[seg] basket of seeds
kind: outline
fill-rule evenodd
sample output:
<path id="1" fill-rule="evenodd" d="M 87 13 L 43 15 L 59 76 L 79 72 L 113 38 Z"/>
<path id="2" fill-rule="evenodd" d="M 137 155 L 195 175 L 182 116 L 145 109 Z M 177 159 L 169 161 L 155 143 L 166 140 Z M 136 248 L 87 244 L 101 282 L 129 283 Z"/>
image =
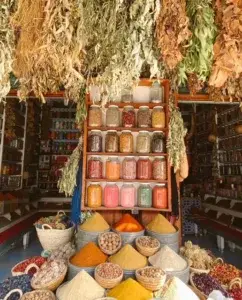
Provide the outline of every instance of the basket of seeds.
<path id="1" fill-rule="evenodd" d="M 46 290 L 38 290 L 26 293 L 21 297 L 21 300 L 55 300 L 56 298 L 53 292 L 45 289 Z"/>
<path id="2" fill-rule="evenodd" d="M 166 279 L 166 275 L 164 271 L 161 268 L 157 267 L 153 267 L 150 266 L 136 270 L 136 273 L 135 273 L 137 281 L 145 288 L 153 292 L 158 290 L 162 288 L 164 286 Z"/>
<path id="3" fill-rule="evenodd" d="M 156 238 L 149 236 L 140 236 L 142 237 L 137 237 L 135 241 L 137 250 L 143 255 L 148 257 L 154 255 L 160 248 L 160 242 Z"/>
<path id="4" fill-rule="evenodd" d="M 121 237 L 118 233 L 112 232 L 105 232 L 101 234 L 100 234 L 98 238 L 98 244 L 100 248 L 102 251 L 103 252 L 108 255 L 112 255 L 116 253 L 121 248 L 122 244 Z"/>
<path id="5" fill-rule="evenodd" d="M 101 286 L 106 289 L 110 289 L 116 286 L 117 285 L 122 281 L 123 277 L 123 271 L 119 265 L 111 263 L 102 263 L 96 267 L 94 275 L 95 279 L 99 284 Z"/>

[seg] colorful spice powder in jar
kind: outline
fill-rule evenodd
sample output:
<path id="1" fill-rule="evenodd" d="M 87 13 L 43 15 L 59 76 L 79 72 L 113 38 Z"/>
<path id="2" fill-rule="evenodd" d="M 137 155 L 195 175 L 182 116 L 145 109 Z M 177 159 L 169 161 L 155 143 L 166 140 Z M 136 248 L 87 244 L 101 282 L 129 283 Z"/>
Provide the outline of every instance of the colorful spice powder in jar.
<path id="1" fill-rule="evenodd" d="M 119 138 L 117 132 L 118 131 L 111 130 L 109 132 L 108 130 L 105 140 L 105 152 L 114 153 L 119 151 Z"/>
<path id="2" fill-rule="evenodd" d="M 91 179 L 101 179 L 102 177 L 103 168 L 103 164 L 102 161 L 100 157 L 93 157 L 89 159 L 88 164 L 88 177 Z"/>
<path id="3" fill-rule="evenodd" d="M 155 180 L 166 180 L 167 178 L 167 168 L 166 161 L 165 157 L 156 157 L 153 162 L 152 166 L 153 178 Z"/>
<path id="4" fill-rule="evenodd" d="M 167 187 L 163 184 L 157 184 L 153 189 L 153 207 L 156 208 L 163 209 L 167 208 L 168 204 L 168 200 Z"/>
<path id="5" fill-rule="evenodd" d="M 137 137 L 136 146 L 136 152 L 139 153 L 150 153 L 150 137 L 149 132 L 145 131 L 140 131 Z"/>
<path id="6" fill-rule="evenodd" d="M 167 152 L 165 150 L 165 137 L 163 133 L 161 132 L 155 131 L 157 132 L 154 132 L 152 139 L 151 145 L 151 149 L 152 153 L 163 153 Z"/>
<path id="7" fill-rule="evenodd" d="M 152 117 L 152 127 L 155 128 L 161 128 L 159 129 L 165 128 L 166 124 L 166 118 L 165 113 L 162 106 L 157 106 L 153 108 Z"/>
<path id="8" fill-rule="evenodd" d="M 119 189 L 117 185 L 113 183 L 107 183 L 107 184 L 104 189 L 104 206 L 108 208 L 113 208 L 118 206 L 119 204 Z"/>
<path id="9" fill-rule="evenodd" d="M 238 277 L 240 277 L 240 271 L 234 266 L 230 264 L 224 263 L 218 263 L 212 268 L 209 274 L 213 277 L 217 279 L 220 283 L 224 285 L 228 284 L 234 279 Z"/>
<path id="10" fill-rule="evenodd" d="M 141 207 L 145 207 L 147 208 L 152 207 L 152 189 L 149 184 L 141 184 L 138 189 L 138 194 L 137 198 L 138 206 Z"/>
<path id="11" fill-rule="evenodd" d="M 106 112 L 106 126 L 109 127 L 119 127 L 120 125 L 120 114 L 118 106 L 114 105 L 110 105 Z"/>
<path id="12" fill-rule="evenodd" d="M 152 176 L 152 164 L 149 158 L 147 157 L 140 157 L 137 163 L 137 179 L 150 180 Z"/>
<path id="13" fill-rule="evenodd" d="M 109 157 L 107 161 L 106 162 L 106 178 L 110 180 L 118 180 L 120 177 L 120 163 L 118 159 L 118 157 Z"/>
<path id="14" fill-rule="evenodd" d="M 132 180 L 136 179 L 136 161 L 134 157 L 127 157 L 123 160 L 122 167 L 122 178 L 126 180 Z"/>
<path id="15" fill-rule="evenodd" d="M 101 108 L 97 105 L 91 105 L 89 110 L 88 119 L 88 126 L 93 127 L 101 127 L 102 125 L 102 113 Z"/>
<path id="16" fill-rule="evenodd" d="M 101 183 L 92 183 L 88 186 L 87 191 L 87 203 L 88 207 L 92 208 L 96 208 L 101 206 L 102 204 L 102 188 L 100 184 Z"/>
<path id="17" fill-rule="evenodd" d="M 136 189 L 133 184 L 124 184 L 121 188 L 120 196 L 121 202 L 122 203 L 120 203 L 122 207 L 132 208 L 132 207 L 136 206 Z"/>
<path id="18" fill-rule="evenodd" d="M 133 145 L 133 136 L 131 132 L 129 131 L 122 131 L 121 135 L 120 136 L 120 152 L 123 153 L 132 153 L 133 151 L 134 146 Z"/>
<path id="19" fill-rule="evenodd" d="M 99 130 L 92 130 L 88 138 L 87 144 L 88 152 L 102 152 L 102 138 L 101 131 Z"/>
<path id="20" fill-rule="evenodd" d="M 141 106 L 138 111 L 137 116 L 137 126 L 141 128 L 144 127 L 151 127 L 151 114 L 148 106 Z"/>
<path id="21" fill-rule="evenodd" d="M 122 126 L 124 127 L 131 128 L 135 127 L 135 112 L 133 107 L 131 106 L 125 106 L 122 113 Z"/>

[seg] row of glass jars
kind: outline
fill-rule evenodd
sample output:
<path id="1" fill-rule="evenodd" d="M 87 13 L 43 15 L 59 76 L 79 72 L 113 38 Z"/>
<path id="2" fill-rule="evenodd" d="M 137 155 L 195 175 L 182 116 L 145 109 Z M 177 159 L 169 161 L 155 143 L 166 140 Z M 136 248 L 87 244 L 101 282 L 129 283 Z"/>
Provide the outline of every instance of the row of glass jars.
<path id="1" fill-rule="evenodd" d="M 123 131 L 119 137 L 117 131 L 108 131 L 105 138 L 105 152 L 111 153 L 115 153 L 119 152 L 124 153 L 134 153 L 134 140 L 133 135 L 131 131 L 125 131 L 127 130 Z M 136 152 L 139 153 L 164 153 L 166 149 L 165 144 L 165 135 L 161 132 L 154 132 L 152 139 L 148 131 L 140 131 L 137 137 L 136 142 Z M 102 136 L 101 131 L 96 130 L 92 130 L 89 136 L 88 135 L 88 140 L 87 144 L 88 152 L 102 152 Z"/>
<path id="2" fill-rule="evenodd" d="M 87 203 L 88 207 L 93 208 L 97 208 L 102 206 L 102 205 L 108 208 L 114 208 L 119 206 L 127 208 L 140 207 L 145 207 L 147 208 L 152 207 L 160 209 L 166 209 L 168 205 L 168 201 L 167 188 L 164 184 L 159 184 L 155 185 L 153 189 L 149 184 L 141 184 L 138 189 L 132 184 L 123 184 L 120 190 L 118 186 L 114 183 L 107 183 L 103 190 L 101 185 L 98 183 L 93 183 L 88 186 L 87 191 Z"/>
<path id="3" fill-rule="evenodd" d="M 122 112 L 122 118 L 120 115 L 120 110 L 118 106 L 110 105 L 106 112 L 106 127 L 119 127 L 122 123 L 122 127 L 132 128 L 136 126 L 136 117 L 134 107 L 130 106 L 125 106 Z M 164 110 L 162 106 L 158 106 L 154 107 L 151 114 L 149 106 L 141 106 L 137 113 L 137 127 L 142 128 L 149 127 L 158 128 L 160 129 L 165 128 L 166 123 L 166 119 Z M 102 127 L 102 112 L 100 107 L 96 105 L 92 105 L 89 110 L 88 126 L 93 127 Z"/>
<path id="4" fill-rule="evenodd" d="M 150 179 L 159 180 L 167 180 L 167 166 L 165 157 L 158 157 L 153 160 L 153 162 L 147 157 L 143 157 L 139 158 L 137 162 L 134 157 L 126 157 L 121 164 L 118 157 L 110 157 L 106 162 L 106 179 L 111 180 L 117 180 L 121 178 L 125 180 L 133 180 L 137 179 L 144 180 L 152 180 Z M 103 163 L 100 157 L 91 157 L 88 162 L 87 174 L 89 179 L 99 179 L 103 178 Z"/>

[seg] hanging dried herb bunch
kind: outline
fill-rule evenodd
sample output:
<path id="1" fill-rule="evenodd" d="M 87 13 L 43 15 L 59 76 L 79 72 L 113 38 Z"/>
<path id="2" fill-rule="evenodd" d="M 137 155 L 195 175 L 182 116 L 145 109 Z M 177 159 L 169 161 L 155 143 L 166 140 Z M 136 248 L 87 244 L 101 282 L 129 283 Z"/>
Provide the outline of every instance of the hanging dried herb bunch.
<path id="1" fill-rule="evenodd" d="M 189 19 L 189 27 L 193 35 L 191 40 L 187 49 L 186 55 L 182 61 L 179 65 L 179 74 L 180 84 L 186 84 L 187 79 L 189 82 L 189 87 L 190 91 L 194 94 L 202 88 L 204 83 L 207 79 L 210 74 L 212 68 L 213 58 L 213 44 L 216 37 L 217 29 L 215 23 L 215 16 L 211 0 L 188 0 L 186 8 Z"/>
<path id="2" fill-rule="evenodd" d="M 81 33 L 82 14 L 78 0 L 64 1 L 59 0 L 55 1 L 35 0 L 36 1 L 24 0 L 19 0 L 18 5 L 18 9 L 14 16 L 13 21 L 15 28 L 20 30 L 16 53 L 16 63 L 13 71 L 20 81 L 20 86 L 19 95 L 21 99 L 25 99 L 29 92 L 33 91 L 35 95 L 44 101 L 44 94 L 47 92 L 55 92 L 59 90 L 62 85 L 65 89 L 67 99 L 75 100 L 79 98 L 79 93 L 84 79 L 81 73 L 83 54 L 83 39 Z"/>
<path id="3" fill-rule="evenodd" d="M 222 24 L 220 33 L 219 34 L 214 45 L 214 62 L 212 72 L 209 80 L 209 84 L 216 87 L 221 87 L 225 84 L 228 79 L 233 78 L 237 78 L 241 75 L 242 69 L 242 27 L 241 23 L 242 17 L 242 5 L 241 0 L 227 0 L 226 2 L 227 4 L 223 6 Z"/>
<path id="4" fill-rule="evenodd" d="M 182 59 L 185 52 L 185 48 L 191 36 L 191 33 L 188 28 L 189 20 L 186 14 L 186 0 L 163 0 L 162 3 L 162 8 L 159 15 L 156 26 L 156 33 L 158 45 L 160 49 L 162 58 L 164 62 L 169 69 L 174 69 Z"/>
<path id="5" fill-rule="evenodd" d="M 14 3 L 14 0 L 2 0 L 0 3 L 0 102 L 9 92 L 11 87 L 10 82 L 10 74 L 12 70 L 13 57 L 14 47 L 14 33 L 10 25 L 10 18 Z"/>

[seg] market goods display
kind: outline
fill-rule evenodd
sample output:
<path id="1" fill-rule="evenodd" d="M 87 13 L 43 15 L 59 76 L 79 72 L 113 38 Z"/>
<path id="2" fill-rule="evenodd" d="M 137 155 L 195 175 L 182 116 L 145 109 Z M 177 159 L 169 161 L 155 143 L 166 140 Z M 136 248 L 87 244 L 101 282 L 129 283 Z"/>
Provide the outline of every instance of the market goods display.
<path id="1" fill-rule="evenodd" d="M 98 242 L 99 246 L 102 251 L 103 252 L 108 255 L 111 255 L 115 253 L 120 249 L 122 244 L 121 237 L 119 234 L 112 232 L 106 232 L 99 235 Z"/>
<path id="2" fill-rule="evenodd" d="M 150 149 L 151 141 L 150 137 L 149 132 L 145 131 L 140 131 L 137 137 L 136 142 L 136 152 L 139 153 L 150 153 Z"/>
<path id="3" fill-rule="evenodd" d="M 224 263 L 216 263 L 212 268 L 210 271 L 209 276 L 210 274 L 213 278 L 217 279 L 218 282 L 223 285 L 227 285 L 233 280 L 236 278 L 240 277 L 240 271 L 234 266 L 230 264 Z"/>
<path id="4" fill-rule="evenodd" d="M 107 258 L 107 255 L 106 255 L 98 248 L 94 242 L 91 242 L 87 244 L 77 252 L 74 256 L 70 258 L 70 263 L 76 266 L 81 267 L 94 267 L 102 263 L 106 262 Z"/>
<path id="5" fill-rule="evenodd" d="M 66 283 L 59 287 L 56 294 L 58 299 L 59 300 L 90 300 L 94 300 L 98 298 L 104 297 L 105 293 L 105 291 L 88 273 L 83 270 L 82 270 L 70 281 Z"/>
<path id="6" fill-rule="evenodd" d="M 96 105 L 91 105 L 89 110 L 88 119 L 88 126 L 93 127 L 98 127 L 102 126 L 102 112 L 100 107 Z"/>
<path id="7" fill-rule="evenodd" d="M 164 184 L 158 184 L 154 186 L 152 193 L 152 203 L 154 208 L 163 209 L 167 208 L 168 206 L 168 193 L 167 186 Z"/>
<path id="8" fill-rule="evenodd" d="M 134 145 L 133 136 L 131 132 L 126 130 L 124 132 L 123 130 L 120 136 L 120 152 L 123 153 L 133 153 L 134 149 Z"/>
<path id="9" fill-rule="evenodd" d="M 140 268 L 145 267 L 147 264 L 147 258 L 141 254 L 130 245 L 128 244 L 127 244 L 121 248 L 117 253 L 109 257 L 109 261 L 113 263 L 117 264 L 124 270 L 136 270 Z"/>
<path id="10" fill-rule="evenodd" d="M 117 131 L 110 131 L 112 130 L 108 131 L 107 132 L 105 139 L 105 152 L 112 153 L 119 152 L 119 137 L 117 133 Z"/>
<path id="11" fill-rule="evenodd" d="M 43 265 L 46 260 L 46 259 L 40 256 L 35 256 L 21 262 L 14 266 L 11 271 L 12 275 L 15 276 L 26 274 L 28 274 L 32 275 Z"/>
<path id="12" fill-rule="evenodd" d="M 124 214 L 120 220 L 115 224 L 113 228 L 119 232 L 138 232 L 144 230 L 144 227 L 134 218 L 129 214 Z"/>
<path id="13" fill-rule="evenodd" d="M 109 180 L 118 180 L 120 177 L 120 168 L 121 170 L 120 162 L 118 158 L 118 157 L 113 156 L 115 157 L 109 157 L 106 162 L 106 179 Z"/>
<path id="14" fill-rule="evenodd" d="M 31 280 L 31 286 L 35 289 L 48 289 L 52 291 L 56 290 L 56 289 L 63 281 L 67 272 L 67 268 L 66 264 L 64 260 L 50 260 L 46 262 L 45 262 L 38 271 L 34 274 L 32 279 Z"/>
<path id="15" fill-rule="evenodd" d="M 89 186 L 87 188 L 87 203 L 88 207 L 95 208 L 100 207 L 102 204 L 102 188 L 100 184 L 100 183 L 95 182 L 91 182 Z"/>
<path id="16" fill-rule="evenodd" d="M 236 280 L 232 281 L 232 282 L 229 286 L 229 292 L 230 298 L 231 296 L 234 300 L 238 300 L 242 299 L 242 293 L 241 278 L 240 280 Z"/>
<path id="17" fill-rule="evenodd" d="M 110 227 L 109 225 L 105 220 L 100 214 L 96 212 L 82 224 L 79 227 L 80 229 L 91 232 L 98 232 L 108 230 L 110 229 Z"/>
<path id="18" fill-rule="evenodd" d="M 92 130 L 89 135 L 87 141 L 87 148 L 88 152 L 102 152 L 102 138 L 101 131 L 97 130 Z"/>
<path id="19" fill-rule="evenodd" d="M 126 183 L 122 185 L 120 192 L 120 204 L 122 207 L 131 208 L 136 206 L 137 204 L 136 198 L 137 200 L 136 190 L 135 186 L 131 183 Z"/>
<path id="20" fill-rule="evenodd" d="M 150 159 L 148 158 L 150 157 L 140 157 L 137 163 L 137 179 L 144 180 L 150 180 L 152 177 L 152 164 Z"/>
<path id="21" fill-rule="evenodd" d="M 127 157 L 123 160 L 122 167 L 122 178 L 128 180 L 132 180 L 136 179 L 136 161 L 134 157 Z"/>
<path id="22" fill-rule="evenodd" d="M 152 139 L 151 145 L 151 149 L 152 153 L 165 153 L 166 151 L 165 138 L 164 133 L 156 131 L 158 132 L 154 132 Z"/>
<path id="23" fill-rule="evenodd" d="M 138 111 L 137 116 L 137 126 L 142 128 L 143 127 L 151 127 L 151 114 L 148 106 L 141 106 Z"/>
<path id="24" fill-rule="evenodd" d="M 110 263 L 103 263 L 96 267 L 94 276 L 96 281 L 100 284 L 103 288 L 110 289 L 114 287 L 120 283 L 123 277 L 123 272 L 120 266 L 109 262 Z"/>
<path id="25" fill-rule="evenodd" d="M 103 162 L 102 162 L 100 157 L 93 157 L 89 159 L 87 169 L 88 167 L 88 177 L 91 179 L 100 179 L 102 178 L 103 170 Z"/>
<path id="26" fill-rule="evenodd" d="M 59 211 L 56 216 L 43 217 L 41 218 L 36 222 L 33 224 L 37 227 L 36 228 L 42 229 L 43 227 L 43 225 L 48 225 L 53 229 L 58 229 L 62 230 L 67 229 L 73 226 L 73 224 L 70 219 L 64 212 L 60 211 Z"/>
<path id="27" fill-rule="evenodd" d="M 152 171 L 153 179 L 158 180 L 166 180 L 167 178 L 167 165 L 165 157 L 159 157 L 155 158 L 152 164 Z"/>
<path id="28" fill-rule="evenodd" d="M 32 288 L 30 283 L 32 276 L 28 275 L 22 275 L 18 276 L 10 277 L 1 282 L 0 283 L 0 299 L 4 299 L 4 298 L 9 292 L 13 290 L 18 289 L 24 293 L 31 291 L 32 291 Z M 21 296 L 18 291 L 17 293 L 13 293 L 9 299 L 14 300 L 18 300 L 22 297 Z"/>
<path id="29" fill-rule="evenodd" d="M 152 127 L 160 129 L 165 128 L 166 124 L 166 118 L 165 113 L 162 106 L 157 106 L 153 108 L 152 115 Z"/>
<path id="30" fill-rule="evenodd" d="M 137 203 L 139 207 L 148 207 L 146 208 L 152 207 L 152 189 L 150 185 L 148 184 L 140 184 L 139 189 L 138 187 L 137 199 Z"/>
<path id="31" fill-rule="evenodd" d="M 135 112 L 133 107 L 131 106 L 125 106 L 122 113 L 122 126 L 125 127 L 130 128 L 135 127 Z"/>
<path id="32" fill-rule="evenodd" d="M 56 250 L 52 251 L 48 259 L 48 260 L 52 260 L 59 259 L 68 260 L 76 251 L 75 247 L 73 243 L 69 242 L 61 248 Z"/>
<path id="33" fill-rule="evenodd" d="M 137 280 L 142 286 L 151 291 L 156 291 L 162 288 L 166 280 L 166 275 L 164 271 L 160 268 L 154 267 L 146 267 L 136 271 L 135 275 Z"/>
<path id="34" fill-rule="evenodd" d="M 208 253 L 206 250 L 201 248 L 197 245 L 193 245 L 191 241 L 186 241 L 188 242 L 185 242 L 184 246 L 180 248 L 180 254 L 187 259 L 192 271 L 197 273 L 208 272 L 210 272 L 209 271 L 213 265 L 213 259 Z"/>
<path id="35" fill-rule="evenodd" d="M 107 183 L 105 187 L 104 188 L 104 192 L 103 205 L 108 208 L 113 208 L 118 206 L 119 204 L 119 188 L 116 184 L 112 183 Z"/>
<path id="36" fill-rule="evenodd" d="M 146 256 L 151 256 L 153 255 L 159 250 L 160 246 L 160 242 L 155 238 L 148 236 L 143 236 L 136 238 L 136 240 L 135 241 L 137 250 L 143 255 Z"/>
<path id="37" fill-rule="evenodd" d="M 106 126 L 109 127 L 119 127 L 120 123 L 120 117 L 119 110 L 118 106 L 112 105 L 110 105 L 106 112 Z"/>
<path id="38" fill-rule="evenodd" d="M 152 297 L 152 292 L 149 291 L 133 279 L 129 278 L 118 285 L 109 291 L 108 290 L 107 296 L 112 297 L 119 300 L 150 300 Z"/>
<path id="39" fill-rule="evenodd" d="M 157 214 L 155 218 L 147 225 L 146 224 L 146 229 L 147 229 L 154 232 L 162 234 L 171 233 L 175 233 L 176 231 L 175 227 L 161 214 Z"/>
<path id="40" fill-rule="evenodd" d="M 52 291 L 46 290 L 36 290 L 38 291 L 29 292 L 24 294 L 21 298 L 21 300 L 55 300 L 56 298 Z"/>

